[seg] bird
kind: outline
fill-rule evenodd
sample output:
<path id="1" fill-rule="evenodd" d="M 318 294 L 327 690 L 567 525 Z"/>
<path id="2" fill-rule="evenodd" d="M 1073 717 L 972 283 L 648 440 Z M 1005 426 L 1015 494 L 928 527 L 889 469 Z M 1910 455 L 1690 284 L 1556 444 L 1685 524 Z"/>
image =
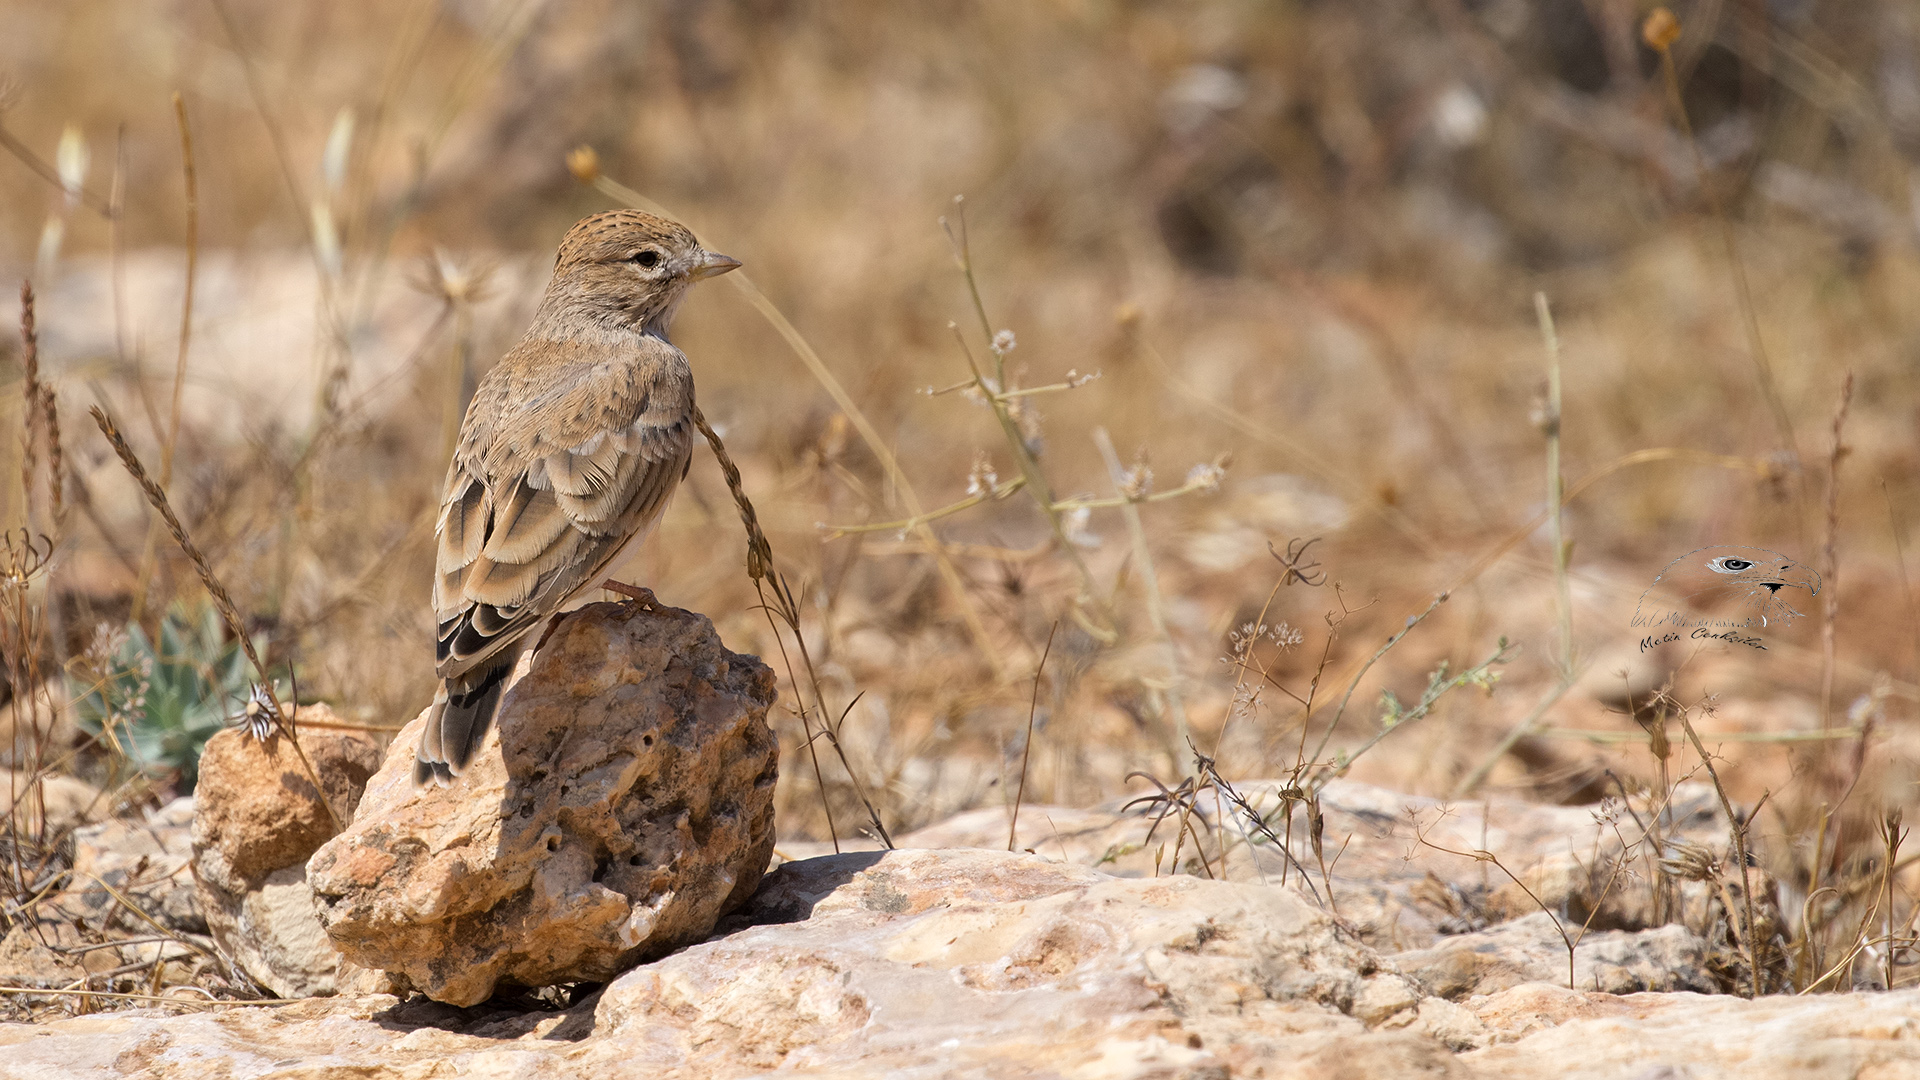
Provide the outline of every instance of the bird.
<path id="1" fill-rule="evenodd" d="M 1709 627 L 1754 629 L 1783 626 L 1804 614 L 1793 605 L 1806 602 L 1793 590 L 1806 590 L 1806 600 L 1819 593 L 1822 581 L 1816 572 L 1769 549 L 1723 545 L 1697 549 L 1670 562 L 1642 596 L 1631 624 L 1635 627 Z"/>
<path id="2" fill-rule="evenodd" d="M 494 720 L 503 692 L 532 630 L 600 587 L 633 595 L 651 595 L 608 577 L 658 522 L 690 465 L 696 422 L 692 366 L 668 336 L 670 326 L 692 283 L 736 269 L 740 261 L 705 249 L 685 225 L 639 210 L 617 210 L 587 217 L 571 227 L 559 245 L 551 279 L 523 339 L 481 378 L 461 424 L 439 507 L 431 601 L 436 623 L 436 673 L 440 680 L 415 756 L 415 786 L 450 786 L 466 767 Z"/>

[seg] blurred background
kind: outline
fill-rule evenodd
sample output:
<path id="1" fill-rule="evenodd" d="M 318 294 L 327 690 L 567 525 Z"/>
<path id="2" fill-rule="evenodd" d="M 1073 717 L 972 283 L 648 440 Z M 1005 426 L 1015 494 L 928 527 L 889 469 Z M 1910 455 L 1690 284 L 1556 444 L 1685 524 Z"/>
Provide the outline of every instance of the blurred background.
<path id="1" fill-rule="evenodd" d="M 791 584 L 823 692 L 797 691 L 743 564 L 746 543 L 721 474 L 705 450 L 645 555 L 643 583 L 781 670 L 782 837 L 819 840 L 864 818 L 863 795 L 896 834 L 967 808 L 1026 801 L 1089 806 L 1192 771 L 1183 731 L 1232 778 L 1285 775 L 1311 757 L 1353 688 L 1320 762 L 1400 723 L 1348 775 L 1415 793 L 1589 802 L 1661 782 L 1645 733 L 1659 688 L 1690 708 L 1736 799 L 1770 799 L 1755 827 L 1775 864 L 1803 875 L 1880 843 L 1865 821 L 1914 799 L 1920 642 L 1911 577 L 1920 470 L 1920 8 L 1897 0 L 1704 0 L 1680 4 L 1666 59 L 1643 38 L 1641 0 L 1050 0 L 1020 3 L 530 0 L 27 2 L 0 3 L 5 149 L 0 159 L 0 278 L 38 289 L 39 372 L 59 406 L 60 506 L 48 486 L 45 423 L 30 444 L 20 340 L 0 340 L 0 523 L 49 538 L 55 557 L 12 594 L 44 617 L 12 624 L 5 701 L 41 685 L 71 772 L 131 805 L 190 789 L 195 746 L 241 705 L 248 676 L 200 583 L 85 414 L 103 405 L 166 490 L 284 681 L 354 725 L 395 730 L 431 699 L 430 545 L 446 457 L 472 385 L 525 328 L 562 232 L 624 185 L 670 209 L 750 275 L 844 389 L 846 409 L 731 278 L 696 289 L 674 330 Z M 1755 647 L 1640 647 L 1634 604 L 1668 562 L 1710 543 L 1766 547 L 1823 574 L 1825 588 Z M 840 755 L 807 756 L 799 703 L 839 725 Z M 1564 475 L 1566 573 L 1556 573 L 1549 452 Z M 1422 694 L 1497 654 L 1497 685 Z M 1557 324 L 1557 363 L 1543 341 L 1536 292 Z M 926 523 L 892 524 L 984 494 L 988 498 Z M 181 116 L 191 131 L 191 226 Z"/>

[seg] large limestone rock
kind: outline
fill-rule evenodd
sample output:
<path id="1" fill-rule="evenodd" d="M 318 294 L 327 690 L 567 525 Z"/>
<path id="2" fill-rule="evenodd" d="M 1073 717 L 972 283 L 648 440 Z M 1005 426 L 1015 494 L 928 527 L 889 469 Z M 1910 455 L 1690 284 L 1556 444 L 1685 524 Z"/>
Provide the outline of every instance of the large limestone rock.
<path id="1" fill-rule="evenodd" d="M 1433 996 L 1389 967 L 1296 888 L 1188 877 L 1123 879 L 1018 853 L 947 850 L 849 854 L 784 865 L 714 939 L 634 969 L 566 1011 L 531 1009 L 502 1000 L 468 1009 L 378 995 L 165 1016 L 157 1010 L 86 1016 L 42 1025 L 0 1024 L 0 1075 L 28 1080 L 194 1076 L 445 1078 L 728 1080 L 778 1071 L 845 1078 L 1066 1077 L 1082 1080 L 1363 1077 L 1528 1080 L 1539 1077 L 1841 1080 L 1920 1075 L 1920 991 L 1768 997 L 1757 1001 L 1692 993 L 1603 994 L 1533 982 L 1455 1004 Z"/>
<path id="2" fill-rule="evenodd" d="M 466 771 L 450 788 L 415 789 L 410 772 L 424 714 L 398 733 L 350 828 L 321 848 L 308 863 L 308 878 L 321 897 L 326 932 L 351 961 L 393 972 L 437 1000 L 463 1006 L 486 1000 L 500 983 L 525 986 L 610 979 L 637 961 L 701 939 L 753 893 L 772 854 L 777 745 L 764 716 L 775 698 L 773 674 L 755 658 L 727 651 L 707 618 L 675 608 L 596 603 L 562 620 L 505 696 L 497 722 Z"/>
<path id="3" fill-rule="evenodd" d="M 1102 1061 L 1108 1075 L 1199 1075 L 1297 1056 L 1372 1062 L 1379 1076 L 1387 1063 L 1444 1063 L 1451 1055 L 1440 1039 L 1415 1035 L 1439 1029 L 1464 1043 L 1480 1028 L 1464 1010 L 1436 998 L 1424 1002 L 1416 984 L 1389 969 L 1330 914 L 1293 889 L 1192 878 L 1122 879 L 1024 854 L 987 851 L 900 851 L 832 856 L 784 866 L 769 878 L 744 915 L 764 924 L 688 949 L 622 977 L 605 990 L 595 1011 L 596 1030 L 646 1031 L 658 1063 L 697 1075 L 740 1075 L 763 1069 L 860 1065 L 860 1075 L 1004 1075 L 1016 1062 L 1025 1075 L 1070 1075 Z"/>
<path id="4" fill-rule="evenodd" d="M 342 988 L 341 957 L 323 932 L 314 895 L 306 880 L 305 862 L 350 816 L 380 758 L 379 747 L 363 733 L 331 726 L 339 722 L 326 705 L 301 706 L 298 741 L 306 762 L 282 736 L 260 743 L 242 730 L 230 729 L 214 734 L 202 752 L 193 819 L 193 874 L 212 937 L 243 971 L 264 987 L 286 998 L 330 994 Z M 307 763 L 322 783 L 316 790 Z"/>
<path id="5" fill-rule="evenodd" d="M 1545 905 L 1579 925 L 1598 907 L 1593 926 L 1632 929 L 1659 927 L 1652 910 L 1652 883 L 1659 877 L 1650 843 L 1638 845 L 1621 874 L 1611 873 L 1623 845 L 1640 839 L 1634 820 L 1616 808 L 1545 805 L 1502 796 L 1456 805 L 1338 778 L 1320 792 L 1333 902 L 1366 943 L 1388 953 L 1430 947 L 1444 938 L 1529 916 Z M 1182 850 L 1180 872 L 1262 883 L 1300 882 L 1299 865 L 1316 891 L 1329 889 L 1307 839 L 1306 814 L 1296 804 L 1291 831 L 1280 809 L 1281 780 L 1247 780 L 1237 790 L 1265 817 L 1273 834 L 1291 839 L 1292 861 L 1232 812 L 1220 821 L 1222 802 L 1204 794 L 1192 810 L 1209 845 L 1205 867 L 1190 844 L 1176 845 L 1174 821 L 1158 821 L 1160 807 L 1121 800 L 1094 809 L 1028 805 L 1019 813 L 1017 846 L 1122 876 L 1149 876 L 1169 869 L 1177 847 Z M 1680 783 L 1665 808 L 1663 836 L 1711 849 L 1730 866 L 1727 822 L 1710 785 Z M 898 838 L 902 847 L 1005 847 L 1009 831 L 1006 807 L 973 810 Z M 1677 881 L 1679 917 L 1693 933 L 1711 937 L 1724 922 L 1715 886 L 1710 882 Z M 1756 876 L 1757 914 L 1763 925 L 1779 917 L 1763 878 Z M 828 843 L 782 843 L 781 853 L 800 859 L 833 850 Z M 1487 849 L 1527 884 L 1524 890 L 1490 864 L 1465 853 Z M 863 837 L 842 837 L 843 850 L 870 849 L 875 843 Z M 1737 892 L 1738 870 L 1726 874 Z"/>

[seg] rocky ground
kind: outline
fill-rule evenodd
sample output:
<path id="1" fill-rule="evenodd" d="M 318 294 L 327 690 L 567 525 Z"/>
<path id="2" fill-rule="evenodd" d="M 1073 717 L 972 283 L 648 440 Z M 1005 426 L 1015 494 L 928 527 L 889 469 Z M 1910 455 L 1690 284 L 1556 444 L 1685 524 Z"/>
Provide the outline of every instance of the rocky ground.
<path id="1" fill-rule="evenodd" d="M 145 817 L 83 828 L 75 843 L 73 886 L 21 918 L 0 949 L 12 1001 L 41 1022 L 0 1024 L 0 1077 L 734 1077 L 776 1070 L 849 1076 L 1220 1077 L 1899 1077 L 1920 1072 L 1920 992 L 1785 995 L 1776 885 L 1729 856 L 1727 818 L 1710 786 L 1684 782 L 1658 805 L 1549 806 L 1496 797 L 1454 807 L 1350 780 L 1222 782 L 1089 809 L 1039 805 L 983 808 L 900 838 L 895 851 L 860 842 L 774 845 L 769 671 L 726 649 L 705 618 L 673 607 L 600 604 L 566 620 L 528 661 L 477 761 L 451 789 L 411 785 L 415 722 L 383 753 L 312 708 L 297 744 L 227 730 L 207 745 L 198 792 Z M 168 962 L 208 968 L 199 983 L 77 999 L 61 992 L 124 969 L 164 971 Z"/>
<path id="2" fill-rule="evenodd" d="M 847 1076 L 1900 1077 L 1920 1068 L 1920 993 L 1777 996 L 1750 1001 L 1722 993 L 1568 990 L 1558 958 L 1536 955 L 1525 920 L 1446 939 L 1446 951 L 1485 955 L 1480 974 L 1436 989 L 1428 953 L 1385 955 L 1295 887 L 1191 877 L 1121 877 L 1042 855 L 964 848 L 842 853 L 782 865 L 745 908 L 709 940 L 629 971 L 567 1009 L 498 1000 L 466 1009 L 377 993 L 173 1015 L 155 1008 L 0 1027 L 0 1072 L 13 1077 L 436 1077 L 745 1076 L 772 1069 Z M 1596 942 L 1576 979 L 1622 984 L 1614 970 L 1657 959 L 1680 969 L 1646 974 L 1693 979 L 1673 927 Z"/>

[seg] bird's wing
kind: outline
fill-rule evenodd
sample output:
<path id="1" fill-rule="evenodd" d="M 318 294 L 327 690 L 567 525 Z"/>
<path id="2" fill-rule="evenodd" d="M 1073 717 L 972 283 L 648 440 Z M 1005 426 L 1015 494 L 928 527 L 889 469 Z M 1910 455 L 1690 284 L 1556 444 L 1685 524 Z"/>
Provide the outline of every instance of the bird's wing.
<path id="1" fill-rule="evenodd" d="M 685 359 L 669 343 L 646 337 L 638 357 L 608 347 L 542 342 L 508 354 L 477 390 L 447 479 L 439 521 L 433 604 L 437 621 L 437 665 L 442 678 L 460 677 L 533 627 L 601 573 L 627 540 L 656 521 L 691 461 L 693 389 Z"/>

